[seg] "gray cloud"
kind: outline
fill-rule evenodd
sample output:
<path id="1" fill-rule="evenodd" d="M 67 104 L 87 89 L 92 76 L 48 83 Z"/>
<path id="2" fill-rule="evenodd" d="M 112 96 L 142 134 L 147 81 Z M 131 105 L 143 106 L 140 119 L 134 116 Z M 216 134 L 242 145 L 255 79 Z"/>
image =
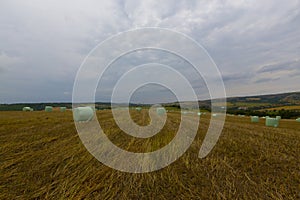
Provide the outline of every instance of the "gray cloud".
<path id="1" fill-rule="evenodd" d="M 300 60 L 299 59 L 295 60 L 281 63 L 270 64 L 262 67 L 258 70 L 257 69 L 257 73 L 270 73 L 284 71 L 289 71 L 300 70 Z"/>
<path id="2" fill-rule="evenodd" d="M 125 30 L 141 27 L 155 26 L 179 31 L 191 37 L 204 46 L 216 63 L 222 73 L 228 94 L 233 95 L 252 94 L 279 92 L 287 90 L 299 90 L 300 14 L 300 4 L 298 0 L 281 1 L 277 0 L 251 1 L 205 1 L 188 0 L 182 1 L 168 0 L 159 2 L 150 0 L 138 1 L 132 0 L 118 1 L 54 1 L 46 0 L 41 2 L 34 0 L 23 1 L 11 0 L 2 0 L 0 8 L 1 15 L 0 22 L 0 102 L 47 101 L 71 101 L 71 96 L 64 93 L 72 91 L 73 82 L 77 71 L 86 55 L 100 42 L 113 35 Z M 198 90 L 199 95 L 205 91 L 202 80 L 193 75 L 191 68 L 181 63 L 183 67 L 182 72 L 189 77 Z M 107 75 L 107 89 L 111 87 L 112 80 L 118 77 L 118 65 L 114 70 L 109 71 Z M 159 60 L 169 64 L 175 63 L 176 59 L 168 57 Z M 123 64 L 129 67 L 134 65 L 137 61 L 128 59 Z M 164 96 L 157 92 L 157 98 Z M 279 85 L 275 89 L 274 84 Z"/>
<path id="3" fill-rule="evenodd" d="M 253 78 L 253 73 L 247 73 L 243 72 L 241 73 L 237 73 L 227 74 L 223 75 L 223 80 L 226 84 L 226 82 L 230 82 L 237 81 L 245 83 L 245 81 L 247 81 L 251 80 L 252 76 Z"/>
<path id="4" fill-rule="evenodd" d="M 261 78 L 255 81 L 255 83 L 260 83 L 273 82 L 277 80 L 280 80 L 280 78 L 278 77 L 274 78 Z"/>

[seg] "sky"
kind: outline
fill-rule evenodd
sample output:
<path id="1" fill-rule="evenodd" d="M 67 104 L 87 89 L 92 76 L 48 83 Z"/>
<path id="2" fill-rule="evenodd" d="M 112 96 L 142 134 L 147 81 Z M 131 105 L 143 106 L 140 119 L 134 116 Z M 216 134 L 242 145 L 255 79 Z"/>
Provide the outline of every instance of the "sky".
<path id="1" fill-rule="evenodd" d="M 48 0 L 39 1 L 35 0 L 20 1 L 16 0 L 0 0 L 0 103 L 35 102 L 70 102 L 72 98 L 72 91 L 77 71 L 90 51 L 103 41 L 112 36 L 121 32 L 144 27 L 155 27 L 164 28 L 180 32 L 192 38 L 204 47 L 215 63 L 221 73 L 225 86 L 227 96 L 238 96 L 300 91 L 300 1 L 294 0 L 281 1 L 277 0 L 248 1 L 222 0 L 188 0 L 184 1 L 168 0 L 163 1 L 133 0 L 104 1 Z M 117 78 L 120 66 L 133 67 L 149 60 L 134 62 L 137 56 L 125 56 L 119 63 L 111 66 L 105 77 L 106 82 L 95 96 L 97 101 L 109 101 L 109 94 L 104 92 L 111 89 Z M 150 103 L 155 102 L 172 101 L 174 96 L 170 91 L 156 85 L 139 88 L 134 96 L 136 102 Z M 188 64 L 178 61 L 171 54 L 143 51 L 142 56 L 154 58 L 150 61 L 160 60 L 167 60 L 165 64 L 181 65 L 187 75 L 189 70 Z M 187 77 L 196 83 L 195 88 L 199 99 L 207 98 L 207 91 L 200 77 L 198 81 Z"/>

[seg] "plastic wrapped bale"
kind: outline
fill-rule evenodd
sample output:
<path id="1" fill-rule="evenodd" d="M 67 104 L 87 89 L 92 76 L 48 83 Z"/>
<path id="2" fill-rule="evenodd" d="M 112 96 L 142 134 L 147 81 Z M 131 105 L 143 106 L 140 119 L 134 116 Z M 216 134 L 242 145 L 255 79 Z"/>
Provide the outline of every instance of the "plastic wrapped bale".
<path id="1" fill-rule="evenodd" d="M 94 116 L 94 112 L 92 108 L 90 107 L 78 107 L 74 109 L 73 108 L 73 112 L 74 120 L 77 122 L 86 122 L 92 120 Z"/>
<path id="2" fill-rule="evenodd" d="M 181 113 L 185 115 L 189 112 L 186 111 L 182 111 Z"/>
<path id="3" fill-rule="evenodd" d="M 200 116 L 201 116 L 201 112 L 198 112 L 197 115 Z"/>
<path id="4" fill-rule="evenodd" d="M 21 110 L 26 111 L 30 111 L 32 109 L 29 107 L 23 107 L 23 109 Z"/>
<path id="5" fill-rule="evenodd" d="M 276 116 L 277 121 L 278 120 L 281 120 L 281 116 Z"/>
<path id="6" fill-rule="evenodd" d="M 136 107 L 136 109 L 139 113 L 142 109 L 141 107 Z"/>
<path id="7" fill-rule="evenodd" d="M 212 117 L 217 117 L 219 115 L 216 114 L 212 114 Z"/>
<path id="8" fill-rule="evenodd" d="M 60 111 L 63 112 L 65 112 L 66 111 L 66 107 L 60 107 Z"/>
<path id="9" fill-rule="evenodd" d="M 164 115 L 166 112 L 165 108 L 161 107 L 160 107 L 156 109 L 157 114 L 160 115 Z"/>
<path id="10" fill-rule="evenodd" d="M 30 108 L 30 111 L 34 111 L 34 109 L 32 108 Z"/>
<path id="11" fill-rule="evenodd" d="M 46 112 L 52 112 L 53 111 L 53 107 L 51 106 L 46 106 L 45 109 Z"/>
<path id="12" fill-rule="evenodd" d="M 267 118 L 266 119 L 266 126 L 271 127 L 278 127 L 279 125 L 279 120 L 275 118 L 269 118 L 271 117 Z"/>
<path id="13" fill-rule="evenodd" d="M 298 118 L 297 117 L 296 122 L 300 122 L 300 118 Z"/>
<path id="14" fill-rule="evenodd" d="M 257 116 L 252 116 L 251 118 L 251 122 L 254 123 L 258 123 L 259 121 L 259 117 Z"/>

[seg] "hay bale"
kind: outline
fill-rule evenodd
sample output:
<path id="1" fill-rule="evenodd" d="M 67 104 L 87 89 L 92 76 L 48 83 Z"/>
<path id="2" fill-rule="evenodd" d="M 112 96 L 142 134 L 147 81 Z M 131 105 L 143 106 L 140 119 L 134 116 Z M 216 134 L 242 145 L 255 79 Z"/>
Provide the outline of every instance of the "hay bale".
<path id="1" fill-rule="evenodd" d="M 139 107 L 134 108 L 139 112 L 142 110 L 142 109 L 143 108 Z"/>
<path id="2" fill-rule="evenodd" d="M 212 114 L 212 117 L 217 117 L 219 115 L 216 114 Z"/>
<path id="3" fill-rule="evenodd" d="M 201 112 L 198 112 L 197 115 L 200 116 L 201 116 Z"/>
<path id="4" fill-rule="evenodd" d="M 159 115 L 163 115 L 167 112 L 166 111 L 164 107 L 158 107 L 156 110 L 157 114 Z"/>
<path id="5" fill-rule="evenodd" d="M 251 122 L 254 123 L 258 123 L 259 121 L 259 117 L 257 116 L 251 116 Z"/>
<path id="6" fill-rule="evenodd" d="M 276 116 L 277 121 L 278 120 L 281 120 L 281 116 Z"/>
<path id="7" fill-rule="evenodd" d="M 26 111 L 30 111 L 32 109 L 29 107 L 23 107 L 23 109 L 21 110 Z"/>
<path id="8" fill-rule="evenodd" d="M 34 111 L 34 109 L 32 108 L 30 108 L 30 111 Z"/>
<path id="9" fill-rule="evenodd" d="M 297 117 L 296 122 L 300 122 L 300 118 L 298 118 Z"/>
<path id="10" fill-rule="evenodd" d="M 78 107 L 74 109 L 73 108 L 73 112 L 74 120 L 77 122 L 86 122 L 92 120 L 94 116 L 94 112 L 92 108 L 90 107 Z"/>
<path id="11" fill-rule="evenodd" d="M 279 125 L 279 120 L 275 118 L 269 118 L 271 117 L 267 118 L 266 119 L 266 126 L 271 127 L 278 127 Z"/>
<path id="12" fill-rule="evenodd" d="M 185 115 L 189 112 L 186 111 L 182 111 L 181 113 Z"/>
<path id="13" fill-rule="evenodd" d="M 52 112 L 53 111 L 53 107 L 51 106 L 45 106 L 45 111 L 48 112 Z"/>
<path id="14" fill-rule="evenodd" d="M 66 111 L 66 107 L 60 107 L 60 111 L 63 112 L 65 112 Z"/>

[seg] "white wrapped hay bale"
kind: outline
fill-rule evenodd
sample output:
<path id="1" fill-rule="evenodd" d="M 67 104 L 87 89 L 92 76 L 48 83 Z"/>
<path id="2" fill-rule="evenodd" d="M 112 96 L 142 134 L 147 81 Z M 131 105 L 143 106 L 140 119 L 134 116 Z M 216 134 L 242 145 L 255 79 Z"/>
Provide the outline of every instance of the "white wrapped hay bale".
<path id="1" fill-rule="evenodd" d="M 163 115 L 167 112 L 166 111 L 164 107 L 158 107 L 156 110 L 157 114 L 159 115 Z"/>
<path id="2" fill-rule="evenodd" d="M 277 121 L 278 120 L 281 120 L 281 116 L 276 116 Z"/>
<path id="3" fill-rule="evenodd" d="M 189 112 L 186 111 L 182 111 L 181 114 L 185 115 Z"/>
<path id="4" fill-rule="evenodd" d="M 300 118 L 298 118 L 297 117 L 296 122 L 300 122 Z"/>
<path id="5" fill-rule="evenodd" d="M 92 108 L 90 107 L 78 107 L 74 109 L 73 108 L 73 112 L 74 120 L 77 122 L 86 122 L 92 120 L 94 116 L 94 112 Z"/>
<path id="6" fill-rule="evenodd" d="M 275 118 L 271 118 L 269 117 L 267 118 L 266 119 L 266 126 L 271 127 L 278 127 L 279 125 L 279 120 Z"/>
<path id="7" fill-rule="evenodd" d="M 60 111 L 63 112 L 65 112 L 66 111 L 66 107 L 60 107 Z"/>
<path id="8" fill-rule="evenodd" d="M 251 116 L 251 122 L 254 123 L 258 123 L 259 121 L 259 117 L 257 116 Z"/>
<path id="9" fill-rule="evenodd" d="M 53 107 L 51 106 L 45 106 L 45 111 L 48 112 L 52 112 L 53 111 Z"/>
<path id="10" fill-rule="evenodd" d="M 29 107 L 23 107 L 23 109 L 21 110 L 26 111 L 31 111 L 31 108 Z"/>

